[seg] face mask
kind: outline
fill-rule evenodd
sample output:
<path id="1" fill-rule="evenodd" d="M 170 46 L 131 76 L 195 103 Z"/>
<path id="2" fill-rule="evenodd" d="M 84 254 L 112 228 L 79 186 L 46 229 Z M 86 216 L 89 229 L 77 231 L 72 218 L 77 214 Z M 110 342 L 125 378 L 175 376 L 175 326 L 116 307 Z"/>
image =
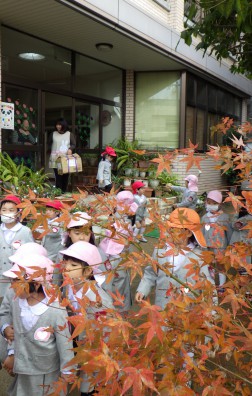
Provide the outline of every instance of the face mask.
<path id="1" fill-rule="evenodd" d="M 218 211 L 219 207 L 219 205 L 214 205 L 206 204 L 206 205 L 205 207 L 207 212 L 214 212 Z"/>
<path id="2" fill-rule="evenodd" d="M 16 213 L 7 213 L 9 214 L 1 215 L 1 222 L 6 224 L 11 223 L 13 223 L 16 219 Z"/>

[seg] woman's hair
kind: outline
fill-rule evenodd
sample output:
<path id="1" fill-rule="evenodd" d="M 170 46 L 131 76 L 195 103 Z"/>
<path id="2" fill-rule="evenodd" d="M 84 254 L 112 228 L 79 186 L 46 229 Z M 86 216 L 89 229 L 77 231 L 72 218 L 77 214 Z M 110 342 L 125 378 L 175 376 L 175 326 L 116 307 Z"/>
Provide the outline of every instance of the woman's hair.
<path id="1" fill-rule="evenodd" d="M 67 132 L 66 131 L 69 129 L 67 121 L 63 118 L 59 118 L 56 122 L 55 125 L 55 127 L 56 129 L 56 125 L 61 125 L 62 127 L 61 131 Z"/>
<path id="2" fill-rule="evenodd" d="M 84 268 L 82 269 L 89 267 L 88 263 L 79 259 L 69 256 L 65 255 L 63 255 L 63 260 L 67 260 L 70 259 L 76 263 L 81 265 Z M 95 279 L 93 275 L 93 274 L 88 278 L 91 280 L 95 280 Z"/>
<path id="3" fill-rule="evenodd" d="M 92 227 L 90 227 L 91 234 L 90 237 L 89 243 L 95 246 L 96 246 L 95 241 L 95 237 L 93 232 L 92 231 Z M 70 247 L 73 243 L 69 235 L 68 235 L 66 239 L 65 246 L 66 248 Z M 75 226 L 77 227 L 73 227 L 68 230 L 68 231 L 75 230 L 73 229 L 77 230 L 83 228 L 83 226 Z"/>
<path id="4" fill-rule="evenodd" d="M 189 243 L 197 244 L 197 241 L 193 233 L 189 238 L 188 240 L 188 244 Z"/>

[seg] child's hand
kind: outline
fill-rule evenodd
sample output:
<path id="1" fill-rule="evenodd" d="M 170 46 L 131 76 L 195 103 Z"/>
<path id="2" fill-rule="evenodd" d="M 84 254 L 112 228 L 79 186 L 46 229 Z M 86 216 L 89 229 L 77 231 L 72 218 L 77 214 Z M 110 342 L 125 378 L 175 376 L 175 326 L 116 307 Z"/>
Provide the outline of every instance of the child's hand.
<path id="1" fill-rule="evenodd" d="M 238 222 L 235 222 L 234 227 L 236 230 L 240 230 L 243 226 L 244 228 L 244 225 L 241 221 L 237 221 Z"/>
<path id="2" fill-rule="evenodd" d="M 3 368 L 7 371 L 9 375 L 14 376 L 13 370 L 14 364 L 14 355 L 10 355 L 9 357 L 8 355 L 3 364 Z"/>
<path id="3" fill-rule="evenodd" d="M 143 293 L 139 292 L 136 292 L 135 299 L 137 303 L 141 303 L 143 300 L 145 296 L 144 297 Z"/>
<path id="4" fill-rule="evenodd" d="M 13 326 L 9 325 L 11 326 L 6 327 L 4 331 L 4 336 L 8 341 L 12 342 L 14 339 L 14 331 Z"/>

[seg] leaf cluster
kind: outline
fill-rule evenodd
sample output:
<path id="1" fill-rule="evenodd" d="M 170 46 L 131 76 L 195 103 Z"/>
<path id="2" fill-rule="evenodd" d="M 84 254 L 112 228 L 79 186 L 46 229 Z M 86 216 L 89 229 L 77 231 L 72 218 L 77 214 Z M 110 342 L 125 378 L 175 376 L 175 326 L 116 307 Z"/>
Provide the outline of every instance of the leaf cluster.
<path id="1" fill-rule="evenodd" d="M 232 72 L 245 74 L 248 78 L 252 78 L 252 54 L 251 50 L 252 42 L 252 5 L 250 0 L 213 0 L 209 1 L 205 0 L 192 0 L 184 30 L 181 35 L 187 45 L 192 45 L 192 37 L 200 37 L 200 43 L 196 45 L 196 50 L 203 50 L 204 53 L 214 54 L 218 60 L 233 57 L 233 63 L 231 67 Z M 199 9 L 203 10 L 204 17 L 192 23 Z"/>

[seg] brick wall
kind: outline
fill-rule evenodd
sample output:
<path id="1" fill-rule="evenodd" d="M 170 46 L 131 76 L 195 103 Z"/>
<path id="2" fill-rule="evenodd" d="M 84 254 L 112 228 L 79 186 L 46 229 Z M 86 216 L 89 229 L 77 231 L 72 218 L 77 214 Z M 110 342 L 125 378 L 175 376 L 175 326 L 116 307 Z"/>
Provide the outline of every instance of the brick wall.
<path id="1" fill-rule="evenodd" d="M 221 176 L 221 170 L 214 169 L 217 164 L 213 159 L 204 154 L 199 155 L 205 159 L 201 163 L 201 174 L 198 168 L 194 166 L 187 172 L 186 170 L 187 164 L 186 162 L 180 162 L 181 159 L 186 158 L 180 154 L 173 163 L 172 170 L 173 174 L 177 176 L 181 185 L 184 186 L 184 179 L 187 175 L 192 174 L 196 175 L 199 179 L 199 194 L 215 189 L 225 189 L 227 187 L 225 177 Z"/>
<path id="2" fill-rule="evenodd" d="M 127 0 L 133 3 L 135 7 L 141 9 L 144 13 L 149 14 L 152 18 L 169 27 L 179 32 L 183 30 L 184 6 L 184 0 L 167 0 L 167 2 L 170 6 L 170 11 L 164 8 L 153 0 Z"/>
<path id="3" fill-rule="evenodd" d="M 125 135 L 128 140 L 132 141 L 134 138 L 134 104 L 135 100 L 134 95 L 134 71 L 132 70 L 127 70 L 126 73 L 126 90 L 125 97 L 126 101 L 125 120 Z"/>

